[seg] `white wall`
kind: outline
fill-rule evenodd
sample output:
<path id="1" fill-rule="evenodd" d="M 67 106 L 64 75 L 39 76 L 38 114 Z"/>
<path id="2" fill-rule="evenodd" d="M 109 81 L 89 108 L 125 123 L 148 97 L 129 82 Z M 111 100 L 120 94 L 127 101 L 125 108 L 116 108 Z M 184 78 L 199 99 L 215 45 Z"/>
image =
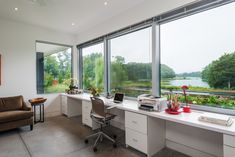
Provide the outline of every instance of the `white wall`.
<path id="1" fill-rule="evenodd" d="M 88 27 L 86 31 L 82 31 L 84 32 L 78 34 L 77 39 L 77 44 L 93 39 L 100 36 L 120 29 L 128 26 L 142 21 L 160 14 L 190 3 L 197 0 L 147 0 L 132 8 L 127 11 L 122 13 L 117 16 L 113 17 L 113 18 L 106 21 L 101 24 L 91 28 Z"/>
<path id="2" fill-rule="evenodd" d="M 23 95 L 26 100 L 36 97 L 45 97 L 48 99 L 45 108 L 46 112 L 46 116 L 55 115 L 60 114 L 60 100 L 58 94 L 54 94 L 36 95 L 36 64 L 35 41 L 38 40 L 47 41 L 57 43 L 72 45 L 74 45 L 75 36 L 69 34 L 65 34 L 25 24 L 6 20 L 0 19 L 0 54 L 2 54 L 2 84 L 0 87 L 0 97 L 6 96 Z"/>

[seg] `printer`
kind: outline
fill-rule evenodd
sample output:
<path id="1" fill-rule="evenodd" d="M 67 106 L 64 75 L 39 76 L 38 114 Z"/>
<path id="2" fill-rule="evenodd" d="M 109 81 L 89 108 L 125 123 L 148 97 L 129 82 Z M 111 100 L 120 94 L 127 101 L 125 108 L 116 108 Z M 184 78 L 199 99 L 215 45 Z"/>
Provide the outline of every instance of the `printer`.
<path id="1" fill-rule="evenodd" d="M 162 98 L 164 97 L 157 98 L 149 94 L 141 94 L 143 95 L 139 95 L 137 99 L 138 100 L 139 108 L 140 109 L 150 111 L 156 111 L 160 112 L 165 110 L 167 107 L 167 98 Z"/>

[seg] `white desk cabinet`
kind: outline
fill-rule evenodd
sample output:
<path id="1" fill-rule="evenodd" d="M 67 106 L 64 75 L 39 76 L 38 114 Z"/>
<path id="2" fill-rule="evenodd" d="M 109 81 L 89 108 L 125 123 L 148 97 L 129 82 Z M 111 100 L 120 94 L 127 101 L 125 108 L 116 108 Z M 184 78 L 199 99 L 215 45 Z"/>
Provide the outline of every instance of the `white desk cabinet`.
<path id="1" fill-rule="evenodd" d="M 153 118 L 148 116 L 132 112 L 126 111 L 125 112 L 125 125 L 126 141 L 126 145 L 134 148 L 144 153 L 149 157 L 150 157 L 156 153 L 163 148 L 164 148 L 165 144 L 165 121 L 160 119 Z"/>
<path id="2" fill-rule="evenodd" d="M 125 112 L 125 127 L 136 131 L 141 133 L 147 135 L 147 116 L 145 115 L 138 114 L 131 112 Z"/>
<path id="3" fill-rule="evenodd" d="M 235 155 L 235 136 L 228 135 L 224 134 L 223 139 L 224 137 L 224 148 L 223 146 L 224 150 L 224 157 L 234 157 Z"/>
<path id="4" fill-rule="evenodd" d="M 61 113 L 67 116 L 68 117 L 72 117 L 81 115 L 82 111 L 81 112 L 82 108 L 82 101 L 79 101 L 76 99 L 68 97 L 65 95 L 61 95 Z"/>
<path id="5" fill-rule="evenodd" d="M 94 122 L 92 120 L 90 116 L 90 113 L 92 109 L 92 105 L 91 102 L 87 101 L 82 101 L 82 123 L 85 125 L 90 127 L 94 130 L 98 128 L 98 124 L 97 124 Z"/>
<path id="6" fill-rule="evenodd" d="M 67 116 L 68 114 L 68 113 L 67 110 L 68 112 L 67 107 L 67 96 L 61 95 L 61 113 Z"/>

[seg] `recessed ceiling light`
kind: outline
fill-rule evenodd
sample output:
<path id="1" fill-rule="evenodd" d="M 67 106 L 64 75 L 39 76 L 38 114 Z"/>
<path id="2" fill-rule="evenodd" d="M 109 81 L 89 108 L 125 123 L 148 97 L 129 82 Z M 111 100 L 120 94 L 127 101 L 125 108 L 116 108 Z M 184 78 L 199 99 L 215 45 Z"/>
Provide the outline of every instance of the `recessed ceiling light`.
<path id="1" fill-rule="evenodd" d="M 73 26 L 76 24 L 74 23 L 70 24 Z"/>
<path id="2" fill-rule="evenodd" d="M 18 8 L 16 7 L 13 9 L 16 11 L 18 11 Z"/>
<path id="3" fill-rule="evenodd" d="M 105 0 L 104 5 L 107 6 L 108 4 L 107 0 L 106 2 Z"/>

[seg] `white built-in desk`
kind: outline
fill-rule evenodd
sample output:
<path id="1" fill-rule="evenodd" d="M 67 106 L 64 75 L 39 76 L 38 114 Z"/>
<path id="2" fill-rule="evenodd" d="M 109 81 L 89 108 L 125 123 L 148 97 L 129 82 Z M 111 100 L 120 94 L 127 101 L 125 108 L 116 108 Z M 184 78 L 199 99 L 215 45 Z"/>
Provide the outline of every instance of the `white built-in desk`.
<path id="1" fill-rule="evenodd" d="M 164 112 L 151 112 L 140 110 L 138 108 L 138 103 L 134 100 L 124 100 L 123 103 L 117 104 L 113 103 L 111 99 L 102 98 L 107 106 L 114 106 L 118 109 L 124 111 L 125 115 L 125 120 L 126 144 L 150 156 L 154 154 L 164 147 L 170 141 L 165 139 L 175 139 L 175 141 L 183 141 L 180 143 L 190 143 L 186 144 L 185 148 L 177 148 L 177 145 L 172 147 L 178 150 L 186 152 L 189 156 L 190 155 L 197 157 L 205 156 L 206 157 L 214 156 L 223 157 L 235 157 L 235 123 L 229 127 L 197 121 L 201 115 L 206 115 L 221 116 L 221 114 L 193 110 L 191 113 L 182 113 L 178 115 L 171 115 Z M 65 94 L 61 94 L 62 109 L 62 113 L 70 117 L 71 116 L 78 115 L 82 114 L 83 120 L 84 123 L 91 127 L 96 128 L 90 119 L 88 120 L 91 108 L 90 98 L 90 94 L 70 95 Z M 186 148 L 188 144 L 190 148 L 196 146 L 195 150 L 200 150 L 197 152 L 193 152 Z M 80 103 L 69 103 L 77 100 L 80 101 L 81 105 L 77 105 Z M 203 146 L 199 146 L 201 141 L 203 141 Z M 192 134 L 188 133 L 191 130 L 197 130 L 192 132 Z M 200 139 L 200 136 L 205 136 L 205 138 Z M 174 131 L 178 133 L 173 135 L 172 135 Z M 183 136 L 184 133 L 189 135 L 187 136 Z M 182 128 L 182 133 L 179 128 L 179 127 Z M 211 146 L 214 142 L 215 145 Z M 193 139 L 190 142 L 189 139 Z M 173 145 L 171 142 L 169 145 Z M 214 153 L 210 154 L 210 151 Z M 80 108 L 76 106 L 80 106 Z"/>

